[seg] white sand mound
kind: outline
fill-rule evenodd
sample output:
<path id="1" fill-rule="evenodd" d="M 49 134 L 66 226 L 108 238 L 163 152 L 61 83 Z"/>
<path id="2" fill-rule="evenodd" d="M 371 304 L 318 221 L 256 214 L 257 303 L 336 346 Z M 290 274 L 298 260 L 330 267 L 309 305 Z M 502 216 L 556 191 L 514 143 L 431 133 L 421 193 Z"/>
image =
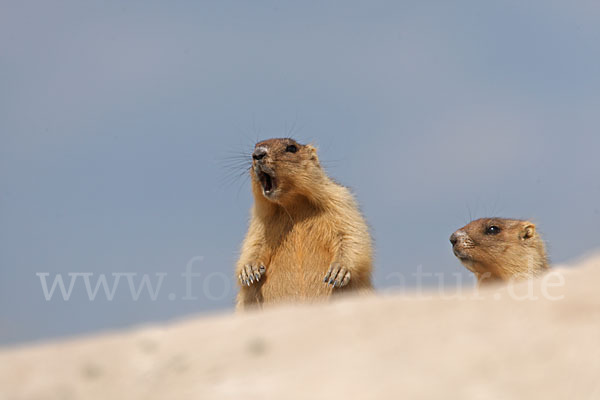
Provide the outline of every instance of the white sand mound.
<path id="1" fill-rule="evenodd" d="M 432 292 L 429 299 L 416 295 L 393 295 L 351 298 L 324 305 L 285 307 L 241 315 L 228 314 L 109 335 L 0 351 L 0 399 L 282 399 L 503 399 L 600 399 L 600 255 L 586 259 L 564 274 L 564 285 L 557 276 L 529 284 L 483 290 L 478 299 L 470 290 L 462 295 L 470 299 L 446 299 Z M 524 299 L 530 289 L 537 300 Z"/>

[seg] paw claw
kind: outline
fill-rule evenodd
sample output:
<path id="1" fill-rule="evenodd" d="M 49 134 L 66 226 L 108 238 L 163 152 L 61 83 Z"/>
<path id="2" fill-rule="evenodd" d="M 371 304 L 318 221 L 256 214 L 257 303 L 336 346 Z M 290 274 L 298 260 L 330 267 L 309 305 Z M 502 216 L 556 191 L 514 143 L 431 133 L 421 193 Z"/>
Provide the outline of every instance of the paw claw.
<path id="1" fill-rule="evenodd" d="M 266 271 L 266 267 L 260 262 L 252 262 L 254 263 L 244 265 L 241 269 L 241 273 L 239 274 L 239 278 L 242 286 L 250 286 L 254 284 L 259 281 Z"/>
<path id="2" fill-rule="evenodd" d="M 350 272 L 347 272 L 342 281 L 341 282 L 341 286 L 345 286 L 350 282 L 351 276 Z"/>
<path id="3" fill-rule="evenodd" d="M 323 281 L 334 288 L 337 288 L 345 286 L 350 282 L 351 276 L 350 271 L 344 267 L 341 266 L 339 262 L 335 262 L 331 264 L 331 265 L 325 276 Z"/>

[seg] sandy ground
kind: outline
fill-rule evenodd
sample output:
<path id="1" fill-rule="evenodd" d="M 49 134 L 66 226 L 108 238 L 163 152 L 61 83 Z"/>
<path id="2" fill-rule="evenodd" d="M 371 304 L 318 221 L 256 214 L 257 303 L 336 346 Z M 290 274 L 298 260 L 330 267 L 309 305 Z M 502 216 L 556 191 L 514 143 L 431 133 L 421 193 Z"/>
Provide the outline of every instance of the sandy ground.
<path id="1" fill-rule="evenodd" d="M 478 291 L 467 290 L 458 298 L 449 299 L 437 293 L 388 294 L 361 298 L 349 298 L 325 305 L 285 306 L 241 315 L 225 314 L 112 334 L 0 351 L 0 399 L 308 399 L 399 399 L 560 399 L 600 399 L 600 254 L 576 263 L 559 276 L 554 275 L 535 282 Z"/>

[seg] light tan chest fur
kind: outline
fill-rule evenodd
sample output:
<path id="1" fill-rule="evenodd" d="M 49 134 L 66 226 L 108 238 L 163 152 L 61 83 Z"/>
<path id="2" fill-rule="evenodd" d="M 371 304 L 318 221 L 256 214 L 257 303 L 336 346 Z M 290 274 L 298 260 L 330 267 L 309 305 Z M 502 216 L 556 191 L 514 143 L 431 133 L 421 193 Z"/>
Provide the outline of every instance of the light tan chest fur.
<path id="1" fill-rule="evenodd" d="M 278 235 L 274 232 L 267 236 L 265 251 L 262 256 L 267 264 L 267 272 L 261 284 L 257 287 L 264 301 L 306 299 L 316 298 L 331 293 L 331 288 L 322 281 L 330 265 L 334 261 L 337 233 L 323 217 L 314 216 L 284 227 Z"/>

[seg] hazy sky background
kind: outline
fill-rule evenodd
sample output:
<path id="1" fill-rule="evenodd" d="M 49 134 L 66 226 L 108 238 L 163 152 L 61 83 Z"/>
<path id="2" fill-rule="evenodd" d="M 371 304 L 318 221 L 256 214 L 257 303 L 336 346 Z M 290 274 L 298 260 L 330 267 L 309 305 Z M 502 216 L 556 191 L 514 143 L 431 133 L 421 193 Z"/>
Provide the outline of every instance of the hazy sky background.
<path id="1" fill-rule="evenodd" d="M 470 278 L 451 253 L 448 236 L 472 217 L 493 215 L 534 219 L 547 241 L 553 262 L 565 262 L 600 247 L 600 7 L 596 1 L 371 1 L 367 2 L 195 1 L 57 1 L 0 1 L 0 345 L 116 328 L 214 310 L 232 309 L 235 292 L 233 268 L 246 229 L 251 200 L 248 180 L 226 183 L 228 153 L 248 151 L 256 139 L 285 136 L 295 123 L 294 137 L 317 144 L 330 176 L 353 189 L 372 228 L 376 246 L 375 284 L 381 289 L 399 285 L 394 273 L 404 273 L 408 287 L 415 284 L 411 276 L 420 265 L 423 271 Z M 63 301 L 58 292 L 46 302 L 37 272 L 60 273 L 77 272 L 100 274 L 123 272 L 167 273 L 156 302 L 143 292 L 139 301 L 133 301 L 124 277 L 112 302 L 101 293 L 89 302 L 82 281 L 76 284 L 70 301 Z M 195 256 L 205 257 L 194 266 L 193 294 L 198 300 L 185 300 L 185 265 Z"/>

